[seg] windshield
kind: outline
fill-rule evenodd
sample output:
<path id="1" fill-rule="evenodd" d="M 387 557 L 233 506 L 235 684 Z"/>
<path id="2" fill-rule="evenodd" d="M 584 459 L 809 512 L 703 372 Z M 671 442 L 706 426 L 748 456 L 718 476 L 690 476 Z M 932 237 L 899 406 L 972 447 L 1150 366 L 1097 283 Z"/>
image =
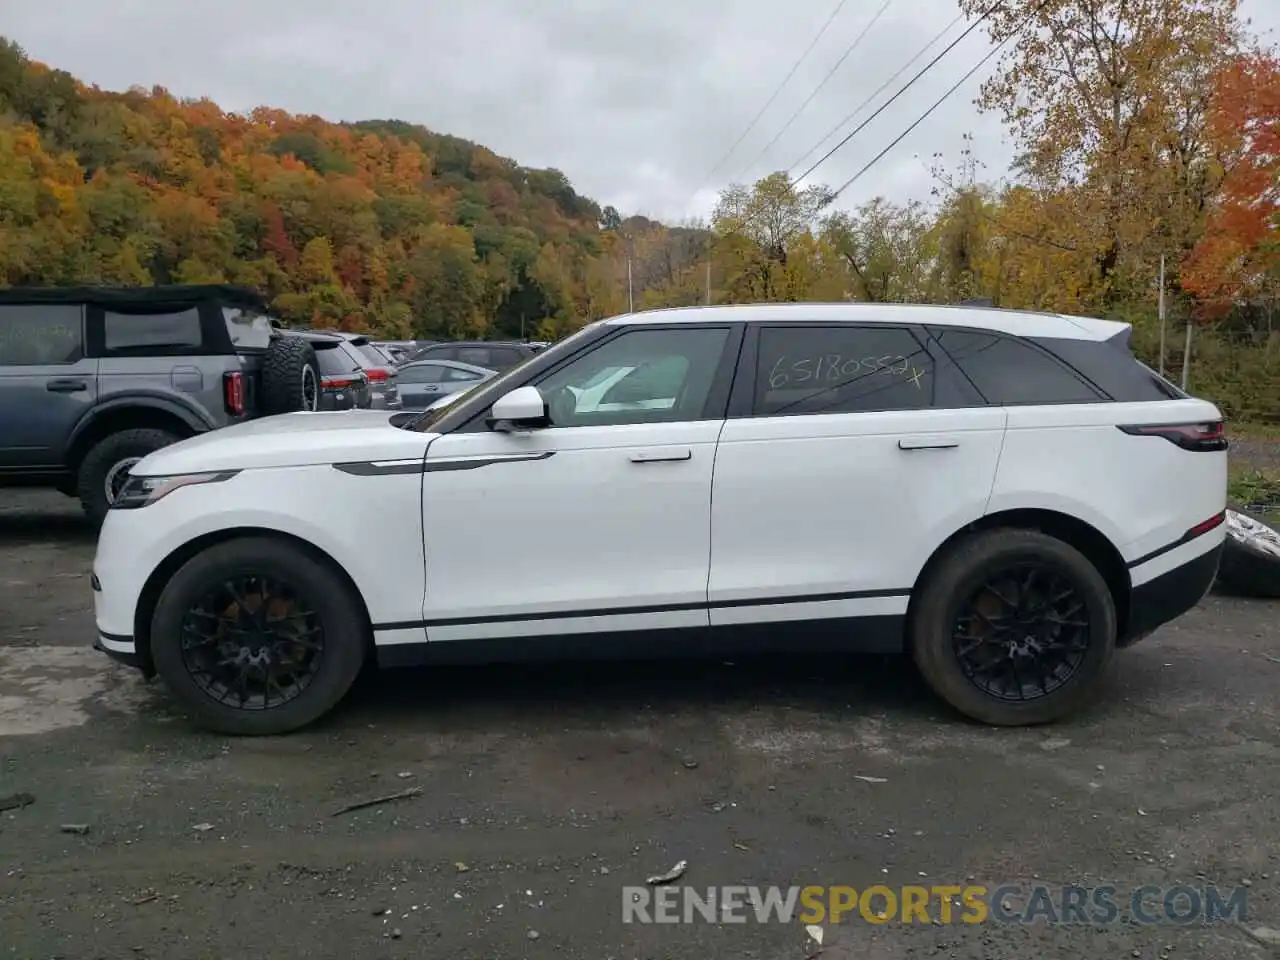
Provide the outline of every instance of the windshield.
<path id="1" fill-rule="evenodd" d="M 235 348 L 266 349 L 270 346 L 272 331 L 272 323 L 270 317 L 252 308 L 223 306 L 223 314 L 228 333 Z"/>
<path id="2" fill-rule="evenodd" d="M 457 394 L 457 400 L 470 399 L 484 395 L 492 399 L 500 397 L 507 389 L 506 384 L 519 375 L 525 366 L 532 361 L 569 349 L 591 332 L 603 321 L 597 321 L 587 325 L 568 337 L 554 344 L 546 350 L 524 357 L 516 365 L 485 381 Z M 403 429 L 419 432 L 429 432 L 436 423 L 458 406 L 456 401 L 434 409 L 429 409 L 413 420 L 403 424 Z"/>

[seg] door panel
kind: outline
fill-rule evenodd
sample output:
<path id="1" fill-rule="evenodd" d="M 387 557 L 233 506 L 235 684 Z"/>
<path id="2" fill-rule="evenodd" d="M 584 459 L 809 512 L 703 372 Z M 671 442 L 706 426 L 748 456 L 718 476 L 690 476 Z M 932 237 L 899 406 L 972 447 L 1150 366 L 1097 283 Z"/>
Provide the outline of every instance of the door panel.
<path id="1" fill-rule="evenodd" d="M 429 640 L 441 640 L 707 625 L 706 601 L 711 475 L 717 436 L 723 421 L 711 421 L 545 429 L 521 434 L 457 433 L 436 439 L 428 449 L 423 498 L 427 586 L 424 614 Z"/>
<path id="2" fill-rule="evenodd" d="M 731 420 L 726 424 L 717 453 L 712 502 L 712 557 L 709 592 L 713 624 L 741 622 L 744 608 L 717 609 L 717 604 L 769 599 L 830 596 L 819 616 L 905 612 L 906 596 L 931 552 L 951 533 L 983 514 L 992 489 L 1004 430 L 1005 411 L 996 407 L 962 410 L 908 411 Z M 844 596 L 864 592 L 884 593 L 898 600 Z M 776 619 L 796 619 L 780 607 Z"/>
<path id="3" fill-rule="evenodd" d="M 22 469 L 56 467 L 61 464 L 65 447 L 77 423 L 94 404 L 98 395 L 98 360 L 84 358 L 83 311 L 78 305 L 14 305 L 0 306 L 0 467 Z"/>

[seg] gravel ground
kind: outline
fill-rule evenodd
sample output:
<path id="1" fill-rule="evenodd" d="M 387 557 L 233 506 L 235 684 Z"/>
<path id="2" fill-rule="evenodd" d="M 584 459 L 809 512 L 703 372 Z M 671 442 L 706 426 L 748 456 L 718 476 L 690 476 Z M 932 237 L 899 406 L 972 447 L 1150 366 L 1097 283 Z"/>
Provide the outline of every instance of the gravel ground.
<path id="1" fill-rule="evenodd" d="M 160 689 L 92 652 L 88 573 L 93 547 L 70 502 L 54 494 L 5 493 L 0 523 L 0 796 L 26 791 L 35 803 L 0 814 L 0 956 L 27 958 L 411 957 L 506 958 L 906 958 L 1186 958 L 1234 960 L 1271 956 L 1267 929 L 1280 930 L 1280 764 L 1278 604 L 1211 597 L 1199 609 L 1123 655 L 1101 705 L 1072 722 L 1038 730 L 990 730 L 959 721 L 931 697 L 902 662 L 881 659 L 405 671 L 362 679 L 350 703 L 327 722 L 292 737 L 232 741 L 193 730 Z M 689 884 L 966 884 L 1115 884 L 1122 902 L 1141 884 L 1249 885 L 1246 923 L 1085 926 L 844 923 L 826 927 L 821 951 L 798 924 L 623 925 L 621 890 L 683 859 Z M 339 816 L 343 804 L 412 787 L 421 795 Z"/>

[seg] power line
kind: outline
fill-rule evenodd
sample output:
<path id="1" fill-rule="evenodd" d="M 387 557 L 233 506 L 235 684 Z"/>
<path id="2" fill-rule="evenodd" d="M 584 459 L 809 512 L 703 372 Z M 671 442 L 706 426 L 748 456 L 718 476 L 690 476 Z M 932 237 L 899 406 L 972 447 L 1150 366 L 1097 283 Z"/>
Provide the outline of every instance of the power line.
<path id="1" fill-rule="evenodd" d="M 848 1 L 840 0 L 813 39 L 769 98 L 731 147 L 702 180 L 704 184 L 711 179 L 730 158 L 775 101 L 826 32 Z M 694 196 L 699 192 L 695 190 Z"/>
<path id="2" fill-rule="evenodd" d="M 858 34 L 850 45 L 814 89 L 773 138 L 743 170 L 735 180 L 741 180 L 770 150 L 787 131 L 830 80 L 847 59 L 857 48 L 873 26 L 878 22 L 894 0 L 885 0 L 877 12 Z"/>
<path id="3" fill-rule="evenodd" d="M 993 13 L 1004 4 L 1006 0 L 997 0 L 954 40 L 931 60 L 894 94 L 802 174 L 793 181 L 793 185 L 802 181 L 859 133 L 912 86 L 957 45 L 976 29 Z M 1006 41 L 1002 41 L 996 49 L 1000 49 Z M 984 64 L 989 57 L 982 60 Z"/>
<path id="4" fill-rule="evenodd" d="M 831 203 L 853 183 L 863 175 L 935 111 L 983 66 L 1005 47 L 1008 41 L 1022 31 L 1019 29 L 1008 34 L 954 84 L 918 118 L 830 196 Z M 1043 0 L 1027 18 L 1024 25 L 1037 15 L 1051 0 Z M 996 8 L 999 2 L 983 14 L 983 19 Z"/>
<path id="5" fill-rule="evenodd" d="M 901 67 L 866 98 L 848 115 L 834 126 L 825 134 L 803 155 L 787 168 L 788 173 L 798 167 L 823 145 L 828 140 L 857 116 L 891 84 L 964 18 L 964 13 L 957 16 L 922 47 Z"/>

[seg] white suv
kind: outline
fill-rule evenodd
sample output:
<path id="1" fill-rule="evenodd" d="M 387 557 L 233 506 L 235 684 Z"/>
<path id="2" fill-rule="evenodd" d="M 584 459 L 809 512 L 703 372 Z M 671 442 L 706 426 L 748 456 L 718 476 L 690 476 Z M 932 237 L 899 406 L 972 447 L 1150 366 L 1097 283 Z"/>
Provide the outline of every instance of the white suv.
<path id="1" fill-rule="evenodd" d="M 723 652 L 727 649 L 909 651 L 933 688 L 959 711 L 993 725 L 1047 722 L 1078 708 L 1095 690 L 1115 651 L 1196 605 L 1213 581 L 1223 540 L 1227 469 L 1222 417 L 1214 405 L 1185 395 L 1132 358 L 1128 325 L 1093 319 L 964 307 L 784 304 L 656 311 L 597 322 L 437 411 L 296 413 L 245 423 L 169 446 L 140 462 L 104 524 L 93 572 L 100 649 L 162 677 L 200 723 L 223 732 L 263 735 L 298 728 L 332 709 L 370 656 L 382 665 L 466 660 Z"/>

